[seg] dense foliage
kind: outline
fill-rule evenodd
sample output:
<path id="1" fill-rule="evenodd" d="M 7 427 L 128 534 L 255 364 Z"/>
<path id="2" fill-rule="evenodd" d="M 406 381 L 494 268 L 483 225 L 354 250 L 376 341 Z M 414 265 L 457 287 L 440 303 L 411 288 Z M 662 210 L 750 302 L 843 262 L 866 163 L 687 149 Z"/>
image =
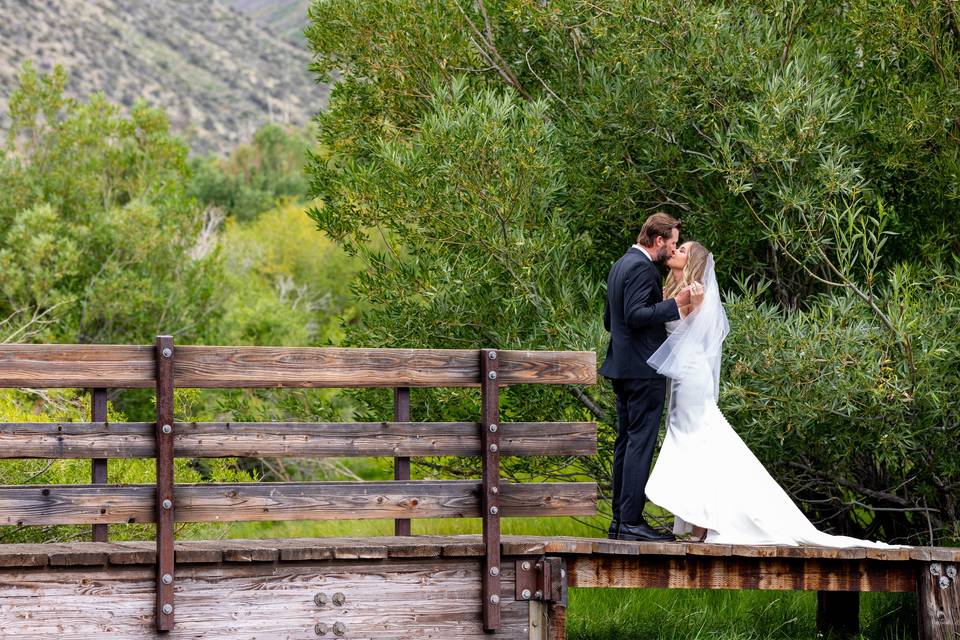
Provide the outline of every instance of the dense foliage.
<path id="1" fill-rule="evenodd" d="M 327 112 L 319 115 L 319 146 L 311 162 L 312 191 L 323 203 L 312 212 L 320 227 L 367 265 L 356 292 L 371 306 L 347 335 L 352 344 L 387 346 L 603 349 L 602 287 L 609 264 L 624 252 L 648 213 L 661 208 L 684 218 L 684 235 L 702 240 L 715 254 L 734 331 L 728 339 L 722 407 L 759 456 L 810 514 L 829 530 L 896 539 L 959 536 L 960 463 L 951 454 L 960 435 L 958 385 L 960 203 L 960 15 L 952 2 L 665 2 L 614 0 L 595 2 L 350 1 L 314 3 L 308 33 L 320 79 L 340 72 Z M 602 444 L 609 445 L 613 396 L 603 381 L 598 387 L 568 394 L 509 389 L 507 415 L 546 419 L 592 415 L 602 420 Z M 477 415 L 475 393 L 424 393 L 413 396 L 417 417 Z M 608 482 L 609 447 L 580 469 Z M 507 467 L 548 474 L 552 466 Z"/>
<path id="2" fill-rule="evenodd" d="M 85 103 L 63 97 L 66 76 L 60 68 L 43 77 L 28 65 L 10 99 L 11 126 L 0 159 L 0 313 L 12 330 L 1 337 L 16 341 L 146 343 L 162 330 L 193 340 L 202 339 L 209 325 L 198 320 L 215 318 L 219 307 L 215 288 L 219 264 L 214 253 L 197 250 L 203 219 L 185 193 L 187 148 L 171 133 L 164 113 L 137 102 L 126 116 L 97 94 Z"/>
<path id="3" fill-rule="evenodd" d="M 152 343 L 158 333 L 172 333 L 178 343 L 307 345 L 336 343 L 340 336 L 340 319 L 353 315 L 348 285 L 353 276 L 353 264 L 338 247 L 316 235 L 303 209 L 292 202 L 273 210 L 275 196 L 263 197 L 255 221 L 244 225 L 238 212 L 225 221 L 188 192 L 196 186 L 184 144 L 172 134 L 164 113 L 139 102 L 126 113 L 97 94 L 87 101 L 69 100 L 62 95 L 67 78 L 61 69 L 42 76 L 27 65 L 10 100 L 10 127 L 0 161 L 0 342 Z M 352 411 L 349 403 L 334 392 L 205 392 L 178 390 L 175 405 L 178 420 L 337 418 Z M 82 390 L 22 390 L 0 389 L 0 422 L 87 421 L 90 415 L 89 394 Z M 0 484 L 73 484 L 90 482 L 89 460 L 0 460 Z M 284 131 L 265 129 L 249 148 L 237 149 L 228 166 L 247 166 L 255 176 L 260 169 L 300 174 L 289 152 L 276 152 L 276 146 L 296 146 Z M 250 480 L 276 469 L 269 463 L 258 465 L 232 459 L 176 460 L 177 482 Z M 109 391 L 109 420 L 153 420 L 153 399 L 149 390 Z M 90 527 L 0 527 L 0 542 L 65 540 L 89 536 Z M 153 482 L 154 460 L 110 460 L 108 472 L 111 483 Z M 111 539 L 150 537 L 147 525 L 111 526 Z M 187 525 L 181 536 L 222 536 L 212 525 Z M 240 202 L 244 184 L 229 187 Z"/>
<path id="4" fill-rule="evenodd" d="M 303 200 L 307 191 L 307 182 L 302 170 L 308 147 L 309 133 L 298 129 L 288 129 L 272 123 L 257 130 L 249 144 L 238 145 L 225 159 L 214 155 L 192 158 L 189 163 L 192 173 L 187 192 L 203 205 L 217 207 L 225 214 L 239 220 L 252 220 L 260 213 L 271 208 L 280 200 Z"/>

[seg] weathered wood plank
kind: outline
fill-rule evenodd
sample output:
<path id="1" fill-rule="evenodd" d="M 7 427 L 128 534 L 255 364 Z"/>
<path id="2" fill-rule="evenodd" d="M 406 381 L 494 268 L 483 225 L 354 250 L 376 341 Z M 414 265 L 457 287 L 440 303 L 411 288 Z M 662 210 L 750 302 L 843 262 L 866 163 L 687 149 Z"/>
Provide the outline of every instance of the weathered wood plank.
<path id="1" fill-rule="evenodd" d="M 844 548 L 822 547 L 816 546 L 800 545 L 798 546 L 778 546 L 777 557 L 788 558 L 809 558 L 832 559 L 862 559 L 866 557 L 866 549 L 862 547 Z"/>
<path id="2" fill-rule="evenodd" d="M 480 614 L 480 559 L 439 559 L 301 563 L 233 563 L 179 566 L 176 595 L 176 624 L 169 634 L 169 638 L 281 638 L 334 637 L 333 624 L 342 623 L 345 638 L 442 638 L 446 640 L 527 640 L 529 617 L 528 602 L 515 602 L 512 568 L 503 567 L 502 626 L 498 634 L 484 634 Z M 101 637 L 154 638 L 152 607 L 154 570 L 150 567 L 63 568 L 3 570 L 0 582 L 0 629 L 12 637 L 97 638 Z M 316 624 L 325 624 L 326 634 L 317 637 L 314 629 Z M 342 600 L 334 600 L 334 594 L 342 594 Z"/>
<path id="3" fill-rule="evenodd" d="M 453 536 L 442 544 L 442 555 L 445 557 L 466 557 L 481 556 L 485 555 L 486 548 L 482 540 L 479 536 Z"/>
<path id="4" fill-rule="evenodd" d="M 113 544 L 114 550 L 110 552 L 109 557 L 110 564 L 115 565 L 151 565 L 155 564 L 156 558 L 156 544 L 152 541 L 120 541 Z"/>
<path id="5" fill-rule="evenodd" d="M 725 557 L 732 555 L 732 545 L 726 544 L 718 544 L 699 542 L 692 542 L 688 543 L 684 543 L 686 552 L 689 555 Z"/>
<path id="6" fill-rule="evenodd" d="M 0 346 L 0 387 L 22 387 L 149 388 L 155 386 L 155 361 L 153 345 L 30 345 L 9 344 Z"/>
<path id="7" fill-rule="evenodd" d="M 918 605 L 918 635 L 921 640 L 956 640 L 960 635 L 960 585 L 958 573 L 959 565 L 952 563 L 930 562 L 920 564 L 917 573 Z"/>
<path id="8" fill-rule="evenodd" d="M 342 423 L 259 423 L 225 422 L 211 423 L 174 423 L 174 456 L 179 457 L 312 457 L 385 456 L 474 456 L 480 454 L 479 423 L 424 423 L 412 422 Z M 135 458 L 154 457 L 156 452 L 154 423 L 0 423 L 0 458 Z M 503 455 L 592 455 L 596 453 L 596 423 L 505 423 L 500 426 L 500 449 Z"/>
<path id="9" fill-rule="evenodd" d="M 478 517 L 480 483 L 472 481 L 389 481 L 385 482 L 182 484 L 175 486 L 174 508 L 176 520 L 188 522 L 322 519 L 337 519 Z M 12 525 L 153 522 L 155 517 L 153 505 L 156 488 L 152 485 L 20 485 L 0 487 L 0 524 Z M 596 485 L 592 483 L 509 483 L 502 486 L 502 513 L 506 516 L 537 516 L 592 515 L 596 508 Z"/>
<path id="10" fill-rule="evenodd" d="M 865 552 L 866 558 L 870 559 L 896 561 L 907 561 L 911 559 L 911 547 L 900 547 L 898 548 L 867 548 Z"/>
<path id="11" fill-rule="evenodd" d="M 730 557 L 702 556 L 588 556 L 574 555 L 567 560 L 571 587 L 684 588 L 713 589 L 743 589 L 912 592 L 916 589 L 916 571 L 911 563 L 893 563 L 881 561 L 859 560 Z"/>
<path id="12" fill-rule="evenodd" d="M 545 547 L 545 552 L 552 554 L 560 553 L 577 554 L 588 554 L 592 553 L 593 547 L 593 539 L 589 538 L 581 538 L 566 536 L 556 536 L 550 538 Z"/>
<path id="13" fill-rule="evenodd" d="M 174 378 L 176 387 L 404 387 L 475 386 L 479 384 L 479 350 L 377 349 L 273 347 L 177 346 Z M 0 387 L 84 387 L 147 388 L 155 385 L 153 347 L 142 345 L 0 345 Z M 501 384 L 594 384 L 596 380 L 596 356 L 593 352 L 499 351 Z"/>
<path id="14" fill-rule="evenodd" d="M 8 544 L 0 544 L 0 567 L 42 567 L 48 564 L 50 545 L 44 544 L 6 543 Z"/>

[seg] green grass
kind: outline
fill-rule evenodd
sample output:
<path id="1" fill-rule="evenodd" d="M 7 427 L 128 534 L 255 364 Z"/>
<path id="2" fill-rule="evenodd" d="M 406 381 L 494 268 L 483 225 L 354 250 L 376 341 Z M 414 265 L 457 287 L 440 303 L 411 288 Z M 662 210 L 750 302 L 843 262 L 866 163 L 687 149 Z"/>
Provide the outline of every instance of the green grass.
<path id="1" fill-rule="evenodd" d="M 808 640 L 816 638 L 816 594 L 811 592 L 702 590 L 571 589 L 567 619 L 569 640 Z M 393 520 L 270 522 L 237 523 L 224 528 L 227 537 L 356 537 L 393 535 Z M 911 594 L 861 594 L 861 640 L 906 640 L 914 637 L 915 598 Z M 608 519 L 599 516 L 592 518 L 503 518 L 502 533 L 510 535 L 577 536 L 594 537 L 605 532 Z M 413 533 L 447 535 L 481 533 L 480 519 L 413 520 Z"/>
<path id="2" fill-rule="evenodd" d="M 576 640 L 806 640 L 818 637 L 815 626 L 816 594 L 812 592 L 738 591 L 722 590 L 685 590 L 571 589 L 568 613 L 568 639 Z M 861 638 L 865 640 L 905 640 L 913 637 L 914 599 L 908 594 L 862 594 L 861 599 Z"/>

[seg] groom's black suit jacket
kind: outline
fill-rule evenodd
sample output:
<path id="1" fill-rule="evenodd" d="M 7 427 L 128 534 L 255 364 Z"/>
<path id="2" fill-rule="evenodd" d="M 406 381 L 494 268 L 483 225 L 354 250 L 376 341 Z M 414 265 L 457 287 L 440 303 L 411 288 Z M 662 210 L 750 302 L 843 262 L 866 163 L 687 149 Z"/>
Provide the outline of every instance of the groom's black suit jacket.
<path id="1" fill-rule="evenodd" d="M 664 324 L 668 321 L 679 319 L 679 310 L 674 299 L 663 301 L 660 272 L 650 259 L 636 247 L 632 247 L 613 266 L 608 275 L 604 325 L 611 335 L 606 357 L 599 372 L 603 376 L 614 379 L 636 379 L 661 377 L 647 363 L 647 359 L 661 346 L 667 336 Z"/>

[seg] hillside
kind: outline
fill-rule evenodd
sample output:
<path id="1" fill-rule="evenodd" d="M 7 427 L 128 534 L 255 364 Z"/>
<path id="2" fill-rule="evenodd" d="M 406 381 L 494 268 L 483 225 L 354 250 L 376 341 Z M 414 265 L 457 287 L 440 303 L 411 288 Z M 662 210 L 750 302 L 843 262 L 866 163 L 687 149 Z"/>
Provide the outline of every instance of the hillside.
<path id="1" fill-rule="evenodd" d="M 133 0 L 0 0 L 0 107 L 3 116 L 21 64 L 30 59 L 43 72 L 60 63 L 70 73 L 69 94 L 81 97 L 101 90 L 111 101 L 130 106 L 138 97 L 167 110 L 175 129 L 183 134 L 195 151 L 226 151 L 248 138 L 259 125 L 270 121 L 303 124 L 325 106 L 328 89 L 315 84 L 307 68 L 309 56 L 304 47 L 239 10 L 218 1 L 154 0 L 147 4 Z"/>
<path id="2" fill-rule="evenodd" d="M 229 4 L 235 8 L 247 14 L 260 24 L 264 25 L 290 41 L 298 45 L 304 42 L 303 32 L 307 23 L 306 14 L 311 0 L 228 0 Z"/>

